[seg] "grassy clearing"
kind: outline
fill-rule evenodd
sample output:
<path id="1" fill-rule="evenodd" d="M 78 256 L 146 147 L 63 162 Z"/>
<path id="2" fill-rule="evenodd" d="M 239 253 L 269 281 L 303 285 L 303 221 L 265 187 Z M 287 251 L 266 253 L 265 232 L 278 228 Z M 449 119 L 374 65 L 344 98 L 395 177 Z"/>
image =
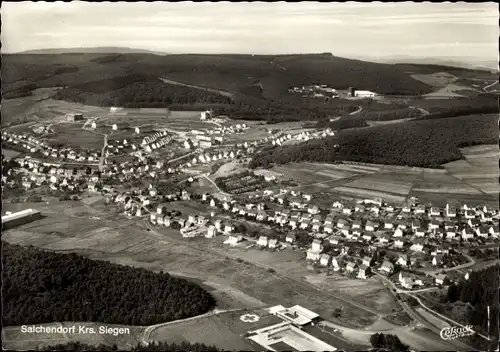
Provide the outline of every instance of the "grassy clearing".
<path id="1" fill-rule="evenodd" d="M 257 329 L 281 322 L 282 320 L 270 314 L 265 310 L 245 310 L 243 311 L 225 313 L 210 317 L 188 322 L 170 325 L 154 330 L 151 335 L 151 339 L 157 341 L 173 341 L 177 342 L 188 341 L 195 341 L 217 346 L 222 349 L 227 349 L 229 345 L 231 349 L 240 350 L 255 350 L 256 346 L 251 342 L 242 336 L 248 331 Z M 254 323 L 241 322 L 240 317 L 244 314 L 256 314 L 260 319 Z"/>

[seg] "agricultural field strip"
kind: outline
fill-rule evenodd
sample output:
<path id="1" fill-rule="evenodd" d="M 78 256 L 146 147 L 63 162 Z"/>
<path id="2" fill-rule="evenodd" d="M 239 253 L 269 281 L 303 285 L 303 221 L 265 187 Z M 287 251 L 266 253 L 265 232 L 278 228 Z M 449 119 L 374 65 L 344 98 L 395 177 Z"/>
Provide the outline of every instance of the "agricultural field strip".
<path id="1" fill-rule="evenodd" d="M 403 195 L 407 195 L 410 191 L 412 187 L 413 183 L 411 182 L 403 182 L 389 179 L 390 177 L 385 180 L 376 180 L 366 177 L 368 178 L 361 178 L 348 183 L 343 186 L 347 187 L 352 188 L 372 190 Z"/>
<path id="2" fill-rule="evenodd" d="M 372 198 L 376 198 L 380 197 L 392 201 L 399 202 L 403 202 L 407 197 L 398 196 L 382 192 L 378 192 L 374 191 L 361 189 L 340 186 L 334 188 L 333 191 L 350 194 L 352 195 L 356 195 L 360 197 Z"/>

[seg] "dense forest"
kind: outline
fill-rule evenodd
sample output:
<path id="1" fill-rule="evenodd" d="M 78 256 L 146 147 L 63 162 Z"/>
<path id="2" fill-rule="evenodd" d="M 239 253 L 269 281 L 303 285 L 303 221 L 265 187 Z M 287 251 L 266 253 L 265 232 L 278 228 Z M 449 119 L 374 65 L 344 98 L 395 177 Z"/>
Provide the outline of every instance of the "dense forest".
<path id="1" fill-rule="evenodd" d="M 376 333 L 370 336 L 370 342 L 374 348 L 385 349 L 389 350 L 392 352 L 404 352 L 409 351 L 409 347 L 401 342 L 397 335 L 390 334 Z"/>
<path id="2" fill-rule="evenodd" d="M 159 108 L 168 107 L 173 104 L 231 104 L 231 99 L 222 95 L 211 93 L 206 91 L 189 88 L 183 86 L 164 83 L 157 78 L 149 76 L 136 74 L 131 75 L 90 82 L 59 90 L 54 97 L 56 99 L 69 101 L 91 105 L 104 106 L 118 106 L 130 108 L 146 107 L 155 108 Z"/>
<path id="3" fill-rule="evenodd" d="M 130 352 L 153 352 L 158 351 L 181 352 L 189 351 L 192 352 L 215 352 L 219 351 L 215 346 L 211 346 L 200 343 L 184 342 L 179 344 L 164 342 L 154 342 L 146 346 L 140 344 L 132 348 Z M 79 343 L 80 342 L 69 342 L 71 343 L 61 344 L 44 347 L 42 351 L 69 351 L 73 352 L 96 351 L 118 351 L 118 347 L 116 345 L 112 346 L 103 345 L 103 344 L 97 346 Z"/>
<path id="4" fill-rule="evenodd" d="M 288 93 L 290 87 L 314 84 L 325 84 L 340 89 L 355 87 L 375 91 L 381 94 L 404 96 L 418 96 L 434 91 L 433 87 L 412 78 L 408 72 L 424 74 L 432 73 L 439 68 L 427 65 L 397 65 L 374 63 L 337 57 L 328 53 L 296 55 L 172 55 L 160 56 L 147 53 L 111 54 L 33 54 L 11 54 L 2 56 L 2 95 L 10 98 L 30 95 L 35 88 L 65 87 L 56 94 L 55 98 L 75 102 L 103 106 L 144 107 L 166 107 L 182 109 L 186 106 L 199 106 L 216 109 L 218 113 L 239 119 L 263 120 L 269 123 L 305 120 L 321 120 L 350 113 L 357 109 L 357 105 L 365 102 L 340 99 L 315 99 Z M 410 110 L 388 106 L 385 112 L 380 111 L 370 115 L 368 110 L 350 118 L 379 121 L 403 118 L 413 114 Z M 192 85 L 228 92 L 234 96 L 234 101 L 222 95 L 191 87 L 161 83 L 160 77 Z M 440 71 L 458 75 L 487 77 L 490 73 L 462 70 L 450 67 L 439 67 Z M 425 100 L 418 107 L 427 108 Z M 483 106 L 474 102 L 471 106 Z"/>
<path id="5" fill-rule="evenodd" d="M 499 305 L 500 299 L 499 294 L 500 280 L 500 266 L 498 264 L 479 271 L 472 271 L 469 276 L 469 280 L 463 280 L 457 284 L 451 284 L 448 288 L 444 302 L 454 303 L 458 301 L 469 304 L 470 308 L 467 312 L 466 317 L 460 317 L 469 324 L 474 326 L 476 330 L 488 336 L 488 325 L 487 306 L 490 306 L 490 328 L 489 335 L 494 339 L 491 344 L 479 337 L 475 337 L 475 346 L 478 344 L 488 351 L 487 347 L 498 346 L 499 328 L 499 318 L 500 314 Z"/>
<path id="6" fill-rule="evenodd" d="M 44 251 L 31 247 L 23 247 L 2 242 L 2 278 L 3 312 L 2 321 L 4 325 L 15 325 L 45 323 L 57 321 L 96 321 L 104 323 L 134 325 L 150 325 L 190 317 L 204 313 L 215 307 L 215 300 L 209 293 L 194 283 L 162 273 L 155 273 L 148 270 L 118 265 L 103 261 L 94 261 L 75 254 L 62 254 Z"/>
<path id="7" fill-rule="evenodd" d="M 250 167 L 267 167 L 273 164 L 282 164 L 305 161 L 318 162 L 335 162 L 347 160 L 359 162 L 408 166 L 438 168 L 445 163 L 463 158 L 459 148 L 473 145 L 498 143 L 498 115 L 474 115 L 459 117 L 433 120 L 415 121 L 358 129 L 350 129 L 341 131 L 334 137 L 318 140 L 313 140 L 300 144 L 275 148 L 270 148 L 255 155 L 250 163 Z"/>

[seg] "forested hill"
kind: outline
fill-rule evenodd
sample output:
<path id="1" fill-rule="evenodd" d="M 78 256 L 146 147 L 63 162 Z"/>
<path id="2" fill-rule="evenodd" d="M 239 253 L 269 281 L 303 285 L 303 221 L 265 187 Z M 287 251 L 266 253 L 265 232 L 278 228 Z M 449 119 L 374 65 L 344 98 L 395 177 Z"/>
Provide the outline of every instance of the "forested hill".
<path id="1" fill-rule="evenodd" d="M 148 270 L 118 265 L 103 261 L 94 261 L 75 254 L 62 254 L 44 251 L 31 247 L 24 247 L 2 242 L 2 284 L 3 314 L 2 321 L 4 325 L 17 325 L 43 323 L 62 321 L 88 321 L 115 324 L 138 325 L 149 325 L 181 319 L 205 313 L 215 306 L 215 300 L 210 294 L 199 286 L 186 280 L 163 273 L 155 273 Z"/>
<path id="2" fill-rule="evenodd" d="M 8 54 L 2 56 L 2 98 L 13 98 L 27 96 L 36 88 L 63 87 L 54 98 L 88 105 L 135 107 L 169 107 L 174 106 L 178 109 L 203 109 L 209 107 L 235 118 L 266 120 L 270 122 L 301 120 L 324 120 L 331 116 L 337 116 L 350 109 L 356 109 L 356 102 L 339 102 L 336 98 L 325 104 L 322 99 L 306 100 L 287 91 L 291 87 L 315 84 L 325 84 L 340 90 L 350 87 L 374 91 L 383 95 L 418 96 L 435 91 L 434 87 L 411 76 L 417 74 L 432 74 L 437 70 L 464 78 L 477 76 L 486 77 L 488 73 L 443 66 L 381 64 L 337 57 L 327 53 L 295 55 L 156 55 L 148 53 L 71 53 L 58 55 L 42 54 Z M 234 99 L 219 95 L 215 91 L 229 92 Z M 181 83 L 181 85 L 162 83 L 159 78 Z M 212 93 L 203 88 L 214 89 Z"/>
<path id="3" fill-rule="evenodd" d="M 355 129 L 342 130 L 336 136 L 324 139 L 310 141 L 293 145 L 266 149 L 255 155 L 250 163 L 250 167 L 269 167 L 274 164 L 282 164 L 305 161 L 314 162 L 328 162 L 351 161 L 370 163 L 420 167 L 439 168 L 442 164 L 462 158 L 459 148 L 469 146 L 483 144 L 493 144 L 498 142 L 498 114 L 488 114 L 415 121 L 410 121 L 402 123 Z"/>

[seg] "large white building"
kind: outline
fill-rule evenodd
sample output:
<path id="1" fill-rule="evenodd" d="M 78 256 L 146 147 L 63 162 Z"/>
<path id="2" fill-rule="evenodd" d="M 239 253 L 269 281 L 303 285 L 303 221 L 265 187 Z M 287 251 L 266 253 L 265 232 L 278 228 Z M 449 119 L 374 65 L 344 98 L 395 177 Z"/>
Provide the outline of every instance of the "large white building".
<path id="1" fill-rule="evenodd" d="M 2 222 L 2 230 L 6 230 L 18 226 L 34 221 L 42 218 L 41 214 L 38 210 L 32 209 L 25 209 L 25 210 L 10 214 L 2 216 L 1 220 Z"/>
<path id="2" fill-rule="evenodd" d="M 377 94 L 373 92 L 364 90 L 356 90 L 354 95 L 356 96 L 354 97 L 364 98 L 375 97 Z"/>

